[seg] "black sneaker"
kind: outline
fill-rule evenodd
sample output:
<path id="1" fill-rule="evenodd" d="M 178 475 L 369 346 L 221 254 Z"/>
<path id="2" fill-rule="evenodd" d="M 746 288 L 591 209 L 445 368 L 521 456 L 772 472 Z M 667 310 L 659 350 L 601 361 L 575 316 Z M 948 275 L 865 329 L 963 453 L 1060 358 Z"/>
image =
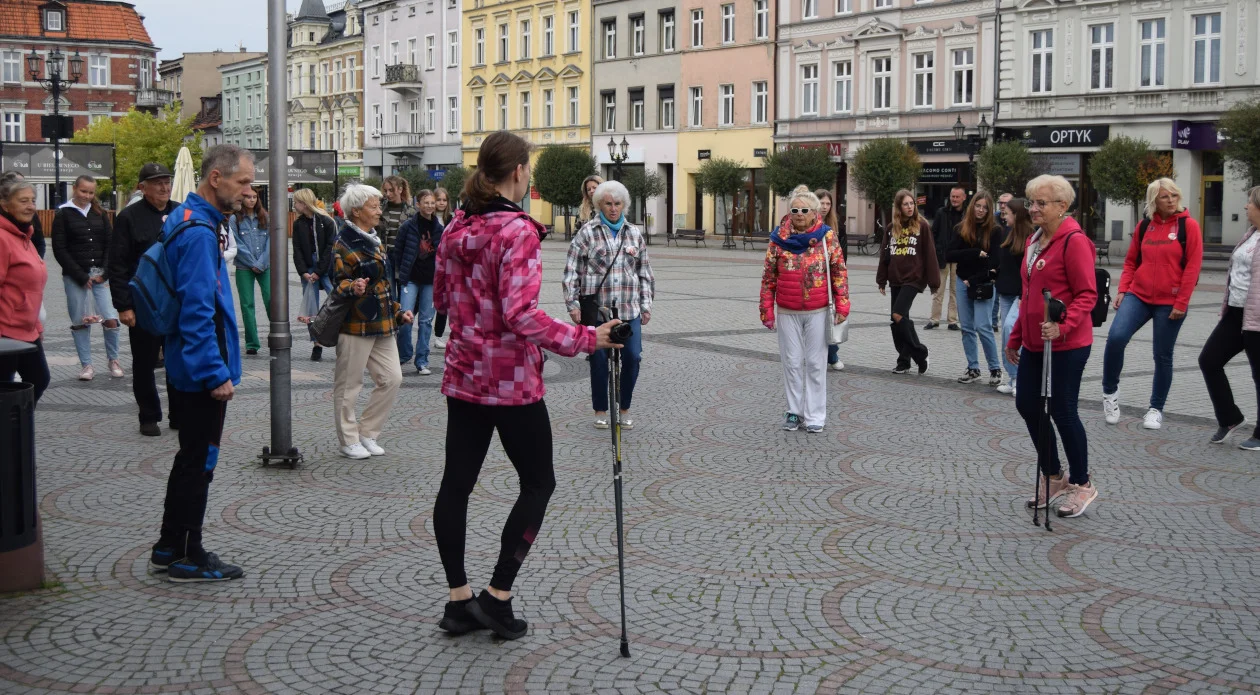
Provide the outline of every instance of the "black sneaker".
<path id="1" fill-rule="evenodd" d="M 142 435 L 147 436 L 161 436 L 161 431 L 159 425 L 155 422 L 148 422 L 146 423 L 141 423 L 139 430 Z"/>
<path id="2" fill-rule="evenodd" d="M 153 547 L 151 554 L 148 568 L 151 573 L 162 573 L 167 572 L 169 567 L 177 559 L 177 549 L 168 547 Z"/>
<path id="3" fill-rule="evenodd" d="M 1231 434 L 1245 423 L 1245 419 L 1240 421 L 1236 424 L 1228 427 L 1219 427 L 1214 435 L 1211 437 L 1210 442 L 1214 444 L 1223 444 L 1230 434 Z"/>
<path id="4" fill-rule="evenodd" d="M 892 371 L 893 374 L 902 375 L 910 373 L 910 366 L 897 364 Z"/>
<path id="5" fill-rule="evenodd" d="M 962 377 L 960 377 L 957 381 L 962 384 L 969 384 L 978 381 L 981 377 L 981 372 L 977 369 L 967 369 Z"/>
<path id="6" fill-rule="evenodd" d="M 445 606 L 444 615 L 439 624 L 439 628 L 452 635 L 462 635 L 475 630 L 486 629 L 469 611 L 468 606 L 476 600 L 471 598 L 460 601 L 448 601 Z"/>
<path id="7" fill-rule="evenodd" d="M 1002 382 L 1002 375 L 1001 370 L 995 370 L 990 370 L 989 385 L 992 386 L 999 386 Z"/>
<path id="8" fill-rule="evenodd" d="M 186 558 L 171 563 L 167 569 L 169 580 L 176 583 L 214 582 L 231 580 L 240 578 L 244 576 L 243 570 L 239 567 L 222 562 L 215 553 L 206 553 L 204 560 L 199 563 Z"/>
<path id="9" fill-rule="evenodd" d="M 247 348 L 246 353 L 246 355 L 250 356 L 254 356 L 258 354 L 258 349 L 254 348 Z"/>
<path id="10" fill-rule="evenodd" d="M 929 320 L 924 326 L 924 330 L 932 330 L 938 327 L 940 323 L 933 321 Z"/>
<path id="11" fill-rule="evenodd" d="M 315 345 L 312 350 L 310 360 L 313 361 L 322 361 L 322 347 L 318 345 Z"/>
<path id="12" fill-rule="evenodd" d="M 960 331 L 961 329 L 959 324 L 955 323 L 950 323 L 948 326 L 948 330 L 953 331 Z"/>
<path id="13" fill-rule="evenodd" d="M 802 419 L 798 415 L 790 413 L 785 413 L 782 429 L 785 431 L 797 431 L 800 427 L 802 423 Z"/>
<path id="14" fill-rule="evenodd" d="M 511 605 L 512 598 L 503 601 L 495 598 L 487 590 L 483 590 L 478 597 L 467 604 L 467 610 L 480 624 L 493 631 L 501 637 L 508 640 L 515 640 L 525 636 L 528 630 L 528 625 L 524 620 L 514 617 Z"/>
<path id="15" fill-rule="evenodd" d="M 921 376 L 928 371 L 930 361 L 930 357 L 925 357 L 923 361 L 917 365 L 918 371 L 918 375 Z"/>

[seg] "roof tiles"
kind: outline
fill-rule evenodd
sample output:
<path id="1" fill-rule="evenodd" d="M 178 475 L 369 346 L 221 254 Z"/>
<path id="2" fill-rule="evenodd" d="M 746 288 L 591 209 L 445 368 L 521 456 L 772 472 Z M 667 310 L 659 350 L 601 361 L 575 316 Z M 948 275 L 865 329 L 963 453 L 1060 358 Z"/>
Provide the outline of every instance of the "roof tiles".
<path id="1" fill-rule="evenodd" d="M 6 0 L 0 3 L 0 36 L 15 37 L 35 37 L 64 38 L 72 40 L 115 41 L 133 42 L 154 45 L 138 13 L 129 3 L 100 0 L 64 0 L 67 13 L 65 32 L 43 32 L 40 9 L 48 0 Z"/>

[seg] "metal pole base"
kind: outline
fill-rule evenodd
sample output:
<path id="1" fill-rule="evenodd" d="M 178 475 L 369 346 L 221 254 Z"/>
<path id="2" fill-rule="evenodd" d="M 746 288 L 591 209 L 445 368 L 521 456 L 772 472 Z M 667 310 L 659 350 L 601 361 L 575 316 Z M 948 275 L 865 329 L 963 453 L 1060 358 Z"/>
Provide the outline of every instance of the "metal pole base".
<path id="1" fill-rule="evenodd" d="M 270 447 L 263 447 L 262 452 L 257 458 L 261 463 L 264 468 L 272 464 L 285 465 L 288 469 L 293 470 L 304 460 L 302 456 L 296 447 L 290 448 L 287 454 L 272 453 Z"/>

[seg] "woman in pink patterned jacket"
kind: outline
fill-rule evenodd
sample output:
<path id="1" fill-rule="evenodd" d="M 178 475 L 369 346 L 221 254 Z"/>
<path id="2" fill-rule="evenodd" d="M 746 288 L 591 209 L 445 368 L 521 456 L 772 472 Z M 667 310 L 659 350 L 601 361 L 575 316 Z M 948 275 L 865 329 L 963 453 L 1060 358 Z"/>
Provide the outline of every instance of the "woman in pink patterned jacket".
<path id="1" fill-rule="evenodd" d="M 543 348 L 568 357 L 610 347 L 609 332 L 616 321 L 597 327 L 578 326 L 551 318 L 538 307 L 541 272 L 540 238 L 544 229 L 514 203 L 529 193 L 529 143 L 517 136 L 502 130 L 486 138 L 479 151 L 477 168 L 464 187 L 465 205 L 445 229 L 437 253 L 434 287 L 434 308 L 448 315 L 451 333 L 446 350 L 442 393 L 447 396 L 448 412 L 445 471 L 434 509 L 434 529 L 450 592 L 440 628 L 455 635 L 486 627 L 507 639 L 519 639 L 528 631 L 526 622 L 513 616 L 510 590 L 523 561 L 537 535 L 555 485 L 551 431 L 542 376 Z M 500 555 L 488 588 L 475 598 L 464 571 L 467 505 L 495 430 L 519 476 L 520 493 L 504 526 Z"/>

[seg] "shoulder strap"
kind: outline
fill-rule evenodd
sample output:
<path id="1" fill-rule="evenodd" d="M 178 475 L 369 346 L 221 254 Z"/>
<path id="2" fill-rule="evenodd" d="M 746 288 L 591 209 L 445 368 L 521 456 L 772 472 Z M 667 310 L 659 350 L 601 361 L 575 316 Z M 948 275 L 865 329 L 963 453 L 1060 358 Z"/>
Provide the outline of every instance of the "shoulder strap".
<path id="1" fill-rule="evenodd" d="M 1184 216 L 1179 218 L 1178 225 L 1177 239 L 1181 247 L 1182 254 L 1180 264 L 1183 272 L 1187 265 L 1187 217 Z"/>
<path id="2" fill-rule="evenodd" d="M 1145 234 L 1149 226 L 1150 222 L 1149 218 L 1142 220 L 1139 225 L 1137 236 L 1137 244 L 1136 265 L 1140 265 L 1142 261 L 1142 245 Z"/>

